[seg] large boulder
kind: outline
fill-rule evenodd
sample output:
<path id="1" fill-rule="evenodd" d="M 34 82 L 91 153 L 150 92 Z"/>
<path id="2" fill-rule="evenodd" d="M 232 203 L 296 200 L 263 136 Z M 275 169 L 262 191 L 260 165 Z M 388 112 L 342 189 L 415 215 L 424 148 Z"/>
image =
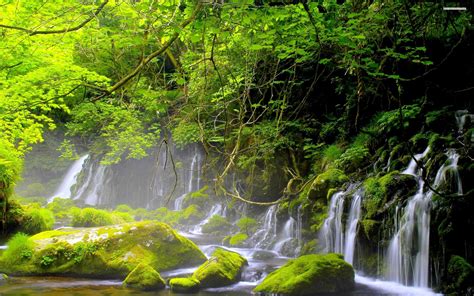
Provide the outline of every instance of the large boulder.
<path id="1" fill-rule="evenodd" d="M 143 221 L 112 226 L 89 228 L 67 228 L 39 233 L 29 238 L 30 249 L 24 251 L 22 256 L 17 256 L 15 262 L 11 262 L 11 258 L 0 257 L 0 272 L 5 272 L 11 274 L 36 275 L 46 274 L 123 278 L 139 264 L 144 263 L 159 271 L 198 265 L 206 261 L 206 257 L 194 243 L 179 234 L 166 224 L 153 221 Z"/>
<path id="2" fill-rule="evenodd" d="M 254 289 L 254 292 L 273 294 L 300 295 L 311 295 L 329 293 L 335 293 L 349 291 L 354 288 L 354 271 L 351 265 L 343 260 L 342 255 L 336 254 L 313 254 L 302 256 L 296 259 L 288 261 L 285 265 L 268 275 L 261 284 Z"/>
<path id="3" fill-rule="evenodd" d="M 201 287 L 207 288 L 210 287 L 220 287 L 230 285 L 239 281 L 240 280 L 243 267 L 247 264 L 247 260 L 237 253 L 221 248 L 217 248 L 212 254 L 210 258 L 193 273 L 193 278 L 197 279 L 201 283 Z"/>
<path id="4" fill-rule="evenodd" d="M 165 288 L 166 284 L 158 272 L 147 264 L 141 263 L 130 272 L 122 284 L 124 287 L 146 291 L 150 291 L 157 290 Z"/>
<path id="5" fill-rule="evenodd" d="M 200 281 L 192 277 L 187 277 L 189 278 L 174 278 L 169 281 L 169 285 L 170 287 L 173 292 L 184 293 L 194 293 L 198 291 L 200 287 Z"/>

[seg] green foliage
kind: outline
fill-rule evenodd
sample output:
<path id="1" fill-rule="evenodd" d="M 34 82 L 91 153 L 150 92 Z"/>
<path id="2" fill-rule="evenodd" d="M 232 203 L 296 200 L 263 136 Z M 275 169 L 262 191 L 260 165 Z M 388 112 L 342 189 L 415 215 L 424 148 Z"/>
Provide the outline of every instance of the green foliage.
<path id="1" fill-rule="evenodd" d="M 47 209 L 53 212 L 56 219 L 64 219 L 68 217 L 69 216 L 69 212 L 71 208 L 75 207 L 75 202 L 71 199 L 56 198 L 51 202 L 46 205 Z"/>
<path id="2" fill-rule="evenodd" d="M 252 218 L 244 216 L 245 217 L 241 217 L 236 223 L 237 227 L 239 227 L 240 231 L 248 235 L 256 231 L 258 224 L 256 220 Z"/>
<path id="3" fill-rule="evenodd" d="M 6 264 L 16 264 L 19 262 L 30 259 L 33 254 L 34 243 L 30 240 L 28 235 L 23 233 L 16 233 L 7 243 L 7 249 L 3 253 L 1 257 L 1 262 L 4 262 Z"/>
<path id="4" fill-rule="evenodd" d="M 131 213 L 133 212 L 133 209 L 128 205 L 124 204 L 120 204 L 116 206 L 115 210 L 116 212 Z"/>
<path id="5" fill-rule="evenodd" d="M 232 246 L 242 246 L 244 242 L 248 239 L 248 235 L 245 233 L 238 233 L 234 235 L 229 239 L 229 244 Z"/>
<path id="6" fill-rule="evenodd" d="M 223 217 L 219 215 L 213 215 L 209 220 L 207 223 L 202 226 L 202 232 L 205 233 L 213 233 L 217 234 L 218 233 L 225 233 L 229 231 L 232 227 L 232 225 Z"/>
<path id="7" fill-rule="evenodd" d="M 71 211 L 72 218 L 71 222 L 72 226 L 77 227 L 92 227 L 110 225 L 114 224 L 113 216 L 108 212 L 104 210 L 100 210 L 93 208 L 87 208 L 81 209 L 77 208 L 73 208 Z"/>
<path id="8" fill-rule="evenodd" d="M 369 150 L 362 146 L 353 146 L 344 151 L 344 153 L 334 162 L 335 166 L 347 172 L 352 172 L 362 167 L 367 164 L 368 159 L 369 155 Z"/>
<path id="9" fill-rule="evenodd" d="M 32 204 L 25 207 L 24 220 L 21 226 L 21 230 L 26 233 L 31 234 L 36 234 L 36 233 L 52 229 L 55 222 L 54 213 L 48 209 L 42 208 L 38 205 Z"/>
<path id="10" fill-rule="evenodd" d="M 403 127 L 401 127 L 400 118 L 400 113 L 398 108 L 394 110 L 381 113 L 376 117 L 374 124 L 377 128 L 379 135 L 385 135 L 392 134 L 402 128 L 407 129 L 410 125 L 411 122 L 419 116 L 421 109 L 419 105 L 415 104 L 411 105 L 407 105 L 402 107 L 403 121 Z"/>
<path id="11" fill-rule="evenodd" d="M 448 278 L 451 283 L 449 285 L 446 289 L 449 293 L 461 293 L 466 292 L 469 287 L 471 286 L 474 279 L 474 267 L 470 264 L 461 256 L 453 255 L 450 259 L 448 265 Z"/>

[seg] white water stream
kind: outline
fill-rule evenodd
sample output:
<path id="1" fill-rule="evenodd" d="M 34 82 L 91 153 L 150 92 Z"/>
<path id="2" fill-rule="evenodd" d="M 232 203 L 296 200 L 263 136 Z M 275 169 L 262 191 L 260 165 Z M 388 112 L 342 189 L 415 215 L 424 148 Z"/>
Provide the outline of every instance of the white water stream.
<path id="1" fill-rule="evenodd" d="M 86 154 L 75 161 L 68 170 L 61 183 L 55 192 L 48 200 L 48 202 L 54 201 L 52 200 L 57 197 L 62 198 L 71 198 L 72 193 L 71 191 L 71 187 L 76 184 L 78 175 L 81 171 L 83 169 L 83 165 L 85 161 L 90 155 Z"/>

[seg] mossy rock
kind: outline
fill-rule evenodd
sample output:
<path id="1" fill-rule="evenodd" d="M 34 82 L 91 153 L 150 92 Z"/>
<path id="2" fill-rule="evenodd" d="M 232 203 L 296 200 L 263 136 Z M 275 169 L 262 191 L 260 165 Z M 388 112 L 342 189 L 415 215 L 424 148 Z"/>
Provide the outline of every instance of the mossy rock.
<path id="1" fill-rule="evenodd" d="M 193 242 L 183 237 L 166 224 L 154 221 L 144 221 L 104 227 L 73 229 L 63 229 L 43 232 L 33 236 L 29 239 L 33 244 L 31 255 L 13 264 L 4 256 L 0 257 L 0 271 L 12 274 L 31 275 L 42 275 L 42 274 L 123 278 L 140 263 L 146 263 L 156 270 L 161 271 L 197 265 L 205 262 L 206 257 Z"/>
<path id="2" fill-rule="evenodd" d="M 202 232 L 204 233 L 220 235 L 223 234 L 227 234 L 232 228 L 232 224 L 227 221 L 224 217 L 217 215 L 213 215 L 209 220 L 207 223 L 202 226 Z"/>
<path id="3" fill-rule="evenodd" d="M 365 217 L 367 219 L 372 219 L 387 209 L 392 203 L 398 199 L 403 200 L 416 193 L 416 182 L 413 176 L 399 173 L 400 172 L 394 171 L 380 177 L 371 177 L 366 179 L 363 184 L 365 191 L 365 196 L 363 204 L 366 212 Z"/>
<path id="4" fill-rule="evenodd" d="M 244 246 L 247 239 L 248 239 L 248 235 L 244 233 L 238 233 L 229 238 L 229 245 L 232 246 Z"/>
<path id="5" fill-rule="evenodd" d="M 200 281 L 192 277 L 187 277 L 189 278 L 174 278 L 169 281 L 169 285 L 171 289 L 173 292 L 184 293 L 194 293 L 200 290 Z"/>
<path id="6" fill-rule="evenodd" d="M 342 255 L 336 254 L 312 254 L 302 256 L 296 259 L 288 261 L 285 265 L 268 275 L 261 284 L 254 289 L 254 292 L 258 292 L 272 294 L 299 295 L 311 295 L 329 293 L 336 293 L 350 291 L 354 288 L 354 271 L 351 265 L 343 260 Z"/>
<path id="7" fill-rule="evenodd" d="M 134 268 L 128 275 L 122 284 L 125 287 L 140 290 L 146 291 L 150 291 L 157 290 L 165 288 L 166 284 L 158 272 L 154 269 L 148 265 L 141 263 Z"/>
<path id="8" fill-rule="evenodd" d="M 193 273 L 194 278 L 200 281 L 202 287 L 206 288 L 213 287 L 220 287 L 230 285 L 239 281 L 241 277 L 241 273 L 244 266 L 247 265 L 247 260 L 238 253 L 226 250 L 222 248 L 217 248 L 212 254 L 210 258 Z"/>
<path id="9" fill-rule="evenodd" d="M 316 177 L 312 184 L 308 194 L 308 198 L 314 200 L 322 198 L 326 198 L 330 189 L 334 188 L 338 188 L 344 184 L 345 182 L 349 181 L 348 177 L 347 177 L 342 170 L 331 168 Z"/>
<path id="10" fill-rule="evenodd" d="M 447 277 L 448 281 L 446 290 L 445 292 L 449 293 L 453 293 L 457 295 L 462 295 L 467 294 L 467 289 L 474 287 L 474 267 L 470 264 L 463 258 L 461 256 L 453 255 L 450 259 L 448 265 Z"/>

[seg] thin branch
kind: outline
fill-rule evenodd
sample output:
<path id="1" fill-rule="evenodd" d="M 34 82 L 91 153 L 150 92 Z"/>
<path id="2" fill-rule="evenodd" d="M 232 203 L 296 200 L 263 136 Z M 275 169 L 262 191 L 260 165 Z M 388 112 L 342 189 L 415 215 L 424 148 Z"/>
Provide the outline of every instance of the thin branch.
<path id="1" fill-rule="evenodd" d="M 71 28 L 65 28 L 54 30 L 32 30 L 25 28 L 0 24 L 0 28 L 3 28 L 17 30 L 22 31 L 27 33 L 31 36 L 38 35 L 58 34 L 76 31 L 82 28 L 91 21 L 102 11 L 105 6 L 109 1 L 110 0 L 104 0 L 100 6 L 86 19 L 81 23 L 78 25 Z"/>
<path id="2" fill-rule="evenodd" d="M 143 67 L 149 63 L 155 58 L 163 53 L 168 50 L 168 49 L 179 36 L 179 32 L 175 32 L 168 41 L 164 43 L 162 47 L 158 51 L 153 52 L 141 61 L 137 67 L 132 70 L 129 74 L 124 77 L 109 89 L 106 94 L 110 94 L 121 88 L 129 81 L 137 75 L 143 68 Z M 191 17 L 184 21 L 178 28 L 183 29 L 193 21 L 196 17 L 203 5 L 202 2 L 199 2 L 196 7 Z"/>

